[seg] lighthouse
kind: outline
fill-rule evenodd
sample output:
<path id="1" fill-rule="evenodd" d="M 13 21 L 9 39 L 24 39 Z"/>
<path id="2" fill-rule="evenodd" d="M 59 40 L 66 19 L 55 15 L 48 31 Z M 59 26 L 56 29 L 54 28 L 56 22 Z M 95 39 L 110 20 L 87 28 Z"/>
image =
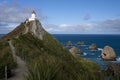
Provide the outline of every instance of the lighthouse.
<path id="1" fill-rule="evenodd" d="M 36 15 L 35 11 L 33 11 L 29 19 L 27 20 L 30 21 L 34 21 L 36 19 Z"/>

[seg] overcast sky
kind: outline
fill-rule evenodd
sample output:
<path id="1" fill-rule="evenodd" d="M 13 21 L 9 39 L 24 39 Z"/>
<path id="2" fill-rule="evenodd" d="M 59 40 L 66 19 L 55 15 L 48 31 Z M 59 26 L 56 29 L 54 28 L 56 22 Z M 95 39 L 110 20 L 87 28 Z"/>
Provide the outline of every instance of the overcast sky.
<path id="1" fill-rule="evenodd" d="M 120 0 L 0 0 L 0 34 L 4 34 L 9 32 L 22 22 L 24 22 L 27 17 L 28 19 L 33 9 L 37 13 L 37 17 L 41 22 L 44 28 L 49 32 L 53 34 L 120 34 Z"/>

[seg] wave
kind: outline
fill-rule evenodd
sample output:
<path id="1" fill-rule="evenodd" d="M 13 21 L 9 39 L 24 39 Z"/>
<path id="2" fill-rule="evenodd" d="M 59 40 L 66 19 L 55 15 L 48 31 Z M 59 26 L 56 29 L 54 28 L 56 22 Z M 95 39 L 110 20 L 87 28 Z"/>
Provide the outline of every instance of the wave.
<path id="1" fill-rule="evenodd" d="M 100 51 L 104 50 L 102 48 L 98 48 L 99 52 Z"/>
<path id="2" fill-rule="evenodd" d="M 103 49 L 102 48 L 98 48 L 98 50 L 90 50 L 91 51 L 102 51 Z M 90 49 L 86 48 L 87 49 L 89 50 Z"/>
<path id="3" fill-rule="evenodd" d="M 88 54 L 84 52 L 82 55 L 79 56 L 86 56 Z"/>
<path id="4" fill-rule="evenodd" d="M 98 55 L 99 58 L 101 58 L 101 55 Z"/>
<path id="5" fill-rule="evenodd" d="M 120 57 L 119 58 L 118 56 L 117 61 L 120 61 Z"/>
<path id="6" fill-rule="evenodd" d="M 88 54 L 84 52 L 83 55 L 86 56 Z"/>

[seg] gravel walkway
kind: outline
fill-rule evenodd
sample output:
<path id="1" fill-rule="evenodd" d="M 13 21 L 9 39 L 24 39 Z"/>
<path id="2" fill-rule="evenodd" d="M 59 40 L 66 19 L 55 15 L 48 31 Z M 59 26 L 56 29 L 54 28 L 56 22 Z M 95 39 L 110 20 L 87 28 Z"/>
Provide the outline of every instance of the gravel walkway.
<path id="1" fill-rule="evenodd" d="M 15 62 L 19 65 L 18 66 L 14 71 L 15 76 L 14 74 L 14 76 L 8 79 L 9 80 L 24 80 L 25 78 L 26 75 L 27 77 L 27 71 L 28 71 L 25 61 L 23 61 L 20 57 L 15 54 L 15 48 L 12 44 L 12 41 L 9 41 L 9 45 L 11 48 Z"/>

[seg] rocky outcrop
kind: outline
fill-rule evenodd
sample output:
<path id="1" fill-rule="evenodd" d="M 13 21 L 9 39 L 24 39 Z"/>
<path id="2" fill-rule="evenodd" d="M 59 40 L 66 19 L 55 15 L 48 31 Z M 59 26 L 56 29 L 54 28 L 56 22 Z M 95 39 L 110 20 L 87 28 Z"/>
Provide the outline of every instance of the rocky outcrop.
<path id="1" fill-rule="evenodd" d="M 97 44 L 91 44 L 88 49 L 91 50 L 98 50 L 97 46 L 95 45 Z"/>
<path id="2" fill-rule="evenodd" d="M 32 26 L 33 26 L 31 30 L 31 33 L 32 31 L 34 35 L 40 39 L 43 40 L 43 37 L 45 33 L 45 31 L 42 27 L 40 23 L 38 21 L 34 21 Z"/>
<path id="3" fill-rule="evenodd" d="M 29 32 L 33 34 L 35 36 L 41 40 L 43 40 L 43 37 L 46 31 L 44 30 L 41 24 L 38 20 L 34 20 L 36 21 L 31 21 L 27 23 L 24 23 L 25 27 L 24 32 L 23 34 L 27 34 Z"/>
<path id="4" fill-rule="evenodd" d="M 81 46 L 84 45 L 86 44 L 82 41 L 83 42 L 78 41 L 77 45 Z"/>
<path id="5" fill-rule="evenodd" d="M 66 46 L 72 46 L 72 42 L 70 41 L 68 41 Z"/>
<path id="6" fill-rule="evenodd" d="M 79 54 L 83 55 L 83 51 L 82 51 L 78 48 L 74 46 L 69 50 L 73 55 Z"/>
<path id="7" fill-rule="evenodd" d="M 113 48 L 109 46 L 105 46 L 103 50 L 102 49 L 101 57 L 103 60 L 116 60 L 115 57 L 116 59 L 116 55 L 115 52 Z"/>
<path id="8" fill-rule="evenodd" d="M 108 77 L 109 76 L 115 76 L 120 77 L 120 64 L 114 63 L 109 63 L 107 66 L 106 70 L 105 71 Z"/>
<path id="9" fill-rule="evenodd" d="M 26 23 L 26 22 L 21 23 L 20 25 L 16 27 L 13 31 L 2 37 L 2 40 L 5 40 L 14 38 L 19 36 L 22 35 L 29 33 L 30 33 L 34 36 L 40 39 L 41 40 L 43 40 L 43 38 L 45 34 L 46 33 L 47 33 L 44 29 L 39 21 L 40 20 L 35 19 L 37 20 L 31 21 Z"/>

